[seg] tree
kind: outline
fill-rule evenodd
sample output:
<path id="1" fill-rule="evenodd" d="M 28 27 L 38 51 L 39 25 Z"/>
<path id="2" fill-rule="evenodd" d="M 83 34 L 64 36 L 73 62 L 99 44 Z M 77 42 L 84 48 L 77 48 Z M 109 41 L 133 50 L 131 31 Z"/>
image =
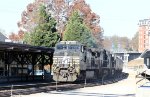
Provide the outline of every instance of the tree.
<path id="1" fill-rule="evenodd" d="M 132 50 L 131 47 L 131 43 L 130 45 L 131 41 L 128 37 L 120 37 L 119 41 L 121 41 L 119 43 L 121 44 L 122 48 L 126 49 L 127 51 L 131 51 Z"/>
<path id="2" fill-rule="evenodd" d="M 9 35 L 9 38 L 10 36 L 11 40 L 16 41 L 23 41 L 24 37 L 24 35 L 27 36 L 27 32 L 29 34 L 28 32 L 32 32 L 34 28 L 38 25 L 38 19 L 36 18 L 40 17 L 38 15 L 39 6 L 42 4 L 46 3 L 46 1 L 44 0 L 36 0 L 36 1 L 27 5 L 26 10 L 23 11 L 21 15 L 21 18 L 20 22 L 19 20 L 17 24 L 19 29 L 18 33 L 15 34 L 14 32 Z"/>
<path id="3" fill-rule="evenodd" d="M 35 27 L 36 27 L 38 23 L 38 19 L 39 15 L 38 17 L 38 11 L 40 7 L 40 5 L 46 3 L 46 0 L 36 0 L 36 1 L 27 5 L 26 10 L 22 12 L 21 16 L 21 20 L 17 23 L 19 28 L 20 29 L 24 31 L 25 32 L 32 32 Z"/>
<path id="4" fill-rule="evenodd" d="M 103 35 L 102 37 L 103 33 L 101 32 L 103 32 L 102 28 L 99 26 L 100 20 L 100 18 L 96 13 L 92 12 L 92 11 L 90 7 L 85 1 L 86 0 L 74 0 L 73 5 L 71 5 L 71 8 L 70 13 L 74 11 L 74 10 L 78 10 L 80 15 L 83 17 L 83 21 L 84 21 L 86 26 L 91 30 L 91 32 L 96 40 L 96 43 L 99 44 L 100 47 L 102 45 L 103 37 L 102 39 Z"/>
<path id="5" fill-rule="evenodd" d="M 19 41 L 19 36 L 13 32 L 11 32 L 10 36 L 9 34 L 9 39 L 12 41 Z"/>
<path id="6" fill-rule="evenodd" d="M 81 17 L 76 10 L 75 12 L 73 12 L 67 24 L 67 25 L 66 29 L 64 33 L 63 40 L 73 41 L 77 41 L 81 42 L 81 43 L 86 45 L 89 46 L 95 46 L 94 43 L 95 42 L 93 37 L 88 28 L 89 27 L 86 27 L 84 23 L 82 18 Z"/>
<path id="7" fill-rule="evenodd" d="M 41 6 L 38 13 L 38 24 L 34 29 L 32 33 L 28 35 L 31 35 L 31 39 L 27 39 L 28 37 L 26 39 L 27 41 L 25 42 L 31 42 L 32 45 L 37 46 L 43 46 L 50 47 L 54 47 L 55 45 L 59 40 L 59 36 L 57 32 L 56 31 L 56 20 L 49 14 L 47 14 L 46 9 L 46 7 L 45 6 Z"/>
<path id="8" fill-rule="evenodd" d="M 120 51 L 126 51 L 124 50 L 128 51 L 132 50 L 131 47 L 130 41 L 131 41 L 129 38 L 125 37 L 120 37 L 116 35 L 113 36 L 109 37 L 106 37 L 103 42 L 104 48 L 109 49 L 107 50 Z"/>
<path id="9" fill-rule="evenodd" d="M 62 35 L 65 29 L 66 25 L 67 22 L 69 17 L 68 13 L 70 13 L 71 8 L 69 7 L 73 4 L 74 0 L 47 0 L 50 2 L 47 2 L 47 8 L 50 13 L 52 13 L 52 16 L 56 19 L 57 23 L 58 33 L 59 31 L 60 35 Z"/>
<path id="10" fill-rule="evenodd" d="M 22 12 L 21 19 L 21 20 L 22 21 L 18 22 L 18 26 L 22 31 L 27 32 L 32 32 L 33 30 L 37 25 L 37 20 L 38 16 L 37 12 L 40 4 L 44 4 L 46 7 L 47 12 L 50 12 L 51 14 L 55 19 L 57 23 L 57 29 L 60 34 L 61 35 L 62 35 L 66 28 L 67 23 L 72 12 L 75 12 L 73 11 L 78 10 L 80 14 L 80 16 L 82 16 L 86 26 L 91 30 L 91 32 L 97 41 L 96 42 L 100 44 L 101 44 L 102 38 L 101 27 L 99 26 L 100 18 L 100 17 L 93 12 L 88 4 L 86 4 L 85 0 L 34 0 L 36 1 L 32 3 L 27 6 L 27 10 Z"/>
<path id="11" fill-rule="evenodd" d="M 66 23 L 66 17 L 64 16 L 68 15 L 65 13 L 67 13 L 67 9 L 69 9 L 68 5 L 71 0 L 36 0 L 32 3 L 28 4 L 27 8 L 26 9 L 28 10 L 23 11 L 21 15 L 21 19 L 18 23 L 19 30 L 20 28 L 23 32 L 24 30 L 24 33 L 29 32 L 33 32 L 33 30 L 38 24 L 38 16 L 39 18 L 38 13 L 39 7 L 42 3 L 43 4 L 46 6 L 46 11 L 50 13 L 51 13 L 51 14 L 56 20 L 57 24 L 58 32 L 60 32 L 60 33 L 64 31 L 64 27 Z"/>
<path id="12" fill-rule="evenodd" d="M 134 51 L 138 51 L 139 39 L 138 37 L 139 35 L 138 36 L 139 32 L 136 32 L 136 33 L 132 39 L 131 42 L 131 46 Z"/>
<path id="13" fill-rule="evenodd" d="M 110 50 L 112 49 L 112 44 L 111 39 L 112 38 L 108 37 L 105 36 L 104 38 L 103 45 L 105 49 Z"/>

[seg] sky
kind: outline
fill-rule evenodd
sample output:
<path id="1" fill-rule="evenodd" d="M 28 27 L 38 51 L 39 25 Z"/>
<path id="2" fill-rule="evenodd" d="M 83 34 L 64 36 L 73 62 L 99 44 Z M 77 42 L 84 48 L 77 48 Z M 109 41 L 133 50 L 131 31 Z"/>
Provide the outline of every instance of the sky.
<path id="1" fill-rule="evenodd" d="M 138 30 L 138 24 L 139 20 L 146 19 L 148 19 L 150 16 L 150 0 L 85 0 L 90 6 L 93 12 L 99 15 L 100 17 L 100 26 L 103 27 L 104 31 L 104 36 L 108 36 L 117 35 L 123 37 L 127 37 L 132 38 L 134 35 Z M 0 7 L 0 29 L 1 29 L 5 31 L 4 33 L 5 35 L 9 35 L 12 32 L 18 32 L 17 23 L 21 18 L 21 13 L 25 10 L 27 5 L 33 1 L 34 0 L 1 0 Z"/>
<path id="2" fill-rule="evenodd" d="M 107 36 L 117 35 L 119 36 L 132 38 L 138 30 L 138 24 L 139 20 L 146 19 L 150 18 L 150 0 L 86 0 L 86 2 L 90 5 L 92 10 L 100 16 L 100 26 L 104 28 L 104 35 Z"/>
<path id="3" fill-rule="evenodd" d="M 33 1 L 34 0 L 1 0 L 0 7 L 0 30 L 5 31 L 2 33 L 6 35 L 6 36 L 10 35 L 11 32 L 13 32 L 17 33 L 18 30 L 17 23 L 20 19 L 21 21 L 21 13 L 25 10 L 27 5 Z"/>

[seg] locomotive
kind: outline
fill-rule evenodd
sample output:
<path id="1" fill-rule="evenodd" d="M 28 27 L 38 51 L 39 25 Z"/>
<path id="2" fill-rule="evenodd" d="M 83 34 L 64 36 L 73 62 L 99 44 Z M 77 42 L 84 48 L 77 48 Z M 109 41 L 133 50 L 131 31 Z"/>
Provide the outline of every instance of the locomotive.
<path id="1" fill-rule="evenodd" d="M 62 41 L 56 44 L 54 53 L 53 58 L 52 72 L 53 78 L 54 81 L 65 82 L 72 82 L 80 80 L 89 79 L 99 79 L 105 76 L 106 77 L 112 77 L 121 72 L 122 71 L 123 61 L 119 58 L 115 56 L 114 56 L 108 51 L 104 49 L 89 48 L 77 41 Z"/>

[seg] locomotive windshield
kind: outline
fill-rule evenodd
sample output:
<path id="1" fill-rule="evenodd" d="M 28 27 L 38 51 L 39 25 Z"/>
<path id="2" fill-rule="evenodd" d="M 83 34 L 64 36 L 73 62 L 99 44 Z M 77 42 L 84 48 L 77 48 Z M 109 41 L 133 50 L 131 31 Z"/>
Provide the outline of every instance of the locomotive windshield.
<path id="1" fill-rule="evenodd" d="M 68 45 L 68 49 L 73 50 L 79 50 L 80 49 L 79 45 Z"/>
<path id="2" fill-rule="evenodd" d="M 56 46 L 56 49 L 60 50 L 67 49 L 67 45 L 63 44 L 60 44 Z"/>
<path id="3" fill-rule="evenodd" d="M 81 45 L 75 44 L 57 44 L 55 49 L 54 56 L 64 56 L 65 54 L 65 52 L 67 52 L 67 56 L 75 56 L 79 55 L 80 50 L 81 52 L 80 48 L 81 50 Z"/>
<path id="4" fill-rule="evenodd" d="M 80 46 L 79 45 L 75 45 L 71 44 L 72 45 L 68 44 L 60 44 L 56 46 L 56 50 L 68 50 L 66 49 L 71 50 L 80 50 Z"/>

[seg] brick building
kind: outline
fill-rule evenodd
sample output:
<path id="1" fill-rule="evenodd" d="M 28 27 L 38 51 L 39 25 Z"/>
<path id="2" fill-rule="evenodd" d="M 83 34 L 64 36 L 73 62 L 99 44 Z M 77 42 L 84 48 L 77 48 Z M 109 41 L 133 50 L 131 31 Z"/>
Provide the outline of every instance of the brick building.
<path id="1" fill-rule="evenodd" d="M 146 49 L 150 49 L 150 19 L 142 19 L 144 20 L 139 20 L 139 32 L 138 30 L 139 34 L 139 44 L 138 51 L 141 52 L 145 51 Z"/>

